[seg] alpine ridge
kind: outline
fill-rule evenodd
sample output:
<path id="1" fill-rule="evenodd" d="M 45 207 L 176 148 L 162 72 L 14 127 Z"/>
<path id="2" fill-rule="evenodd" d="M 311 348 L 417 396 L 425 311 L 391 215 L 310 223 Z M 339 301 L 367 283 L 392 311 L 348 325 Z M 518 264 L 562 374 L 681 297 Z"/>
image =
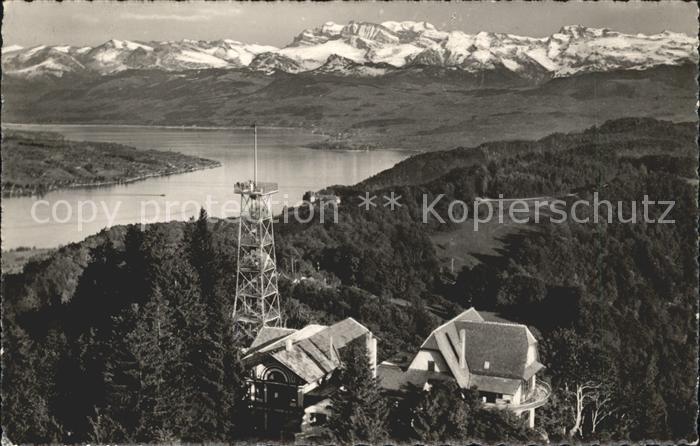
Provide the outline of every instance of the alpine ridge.
<path id="1" fill-rule="evenodd" d="M 296 73 L 300 72 L 329 73 L 352 76 L 378 76 L 398 67 L 432 66 L 475 73 L 493 70 L 505 70 L 525 79 L 567 77 L 580 73 L 619 70 L 640 70 L 662 65 L 678 65 L 698 61 L 697 38 L 668 31 L 653 35 L 625 34 L 607 29 L 591 28 L 579 25 L 565 26 L 549 37 L 537 38 L 500 33 L 484 32 L 469 34 L 459 31 L 444 31 L 427 22 L 387 21 L 382 23 L 352 22 L 344 25 L 328 22 L 319 27 L 304 30 L 283 48 L 244 43 L 228 39 L 209 41 L 188 40 L 152 42 L 140 42 L 114 39 L 96 47 L 54 46 L 42 45 L 25 49 L 14 45 L 3 49 L 2 68 L 5 75 L 25 78 L 46 77 L 61 77 L 67 74 L 110 74 L 130 69 L 158 69 L 168 71 L 215 68 L 242 68 L 269 73 L 279 72 Z"/>

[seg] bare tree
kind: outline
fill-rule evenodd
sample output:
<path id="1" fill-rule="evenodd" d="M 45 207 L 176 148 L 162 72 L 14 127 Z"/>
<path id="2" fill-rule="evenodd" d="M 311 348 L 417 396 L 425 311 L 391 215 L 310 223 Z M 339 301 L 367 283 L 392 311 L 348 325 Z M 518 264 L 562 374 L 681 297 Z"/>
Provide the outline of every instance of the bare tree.
<path id="1" fill-rule="evenodd" d="M 584 382 L 576 383 L 571 387 L 567 384 L 564 389 L 567 399 L 571 405 L 570 410 L 572 414 L 572 425 L 567 431 L 568 436 L 571 438 L 578 435 L 581 439 L 585 436 L 584 429 L 585 421 L 588 416 L 590 424 L 591 433 L 595 433 L 599 425 L 607 418 L 614 414 L 615 410 L 612 403 L 612 393 L 609 387 L 605 383 L 593 380 L 589 380 Z"/>
<path id="2" fill-rule="evenodd" d="M 612 393 L 607 385 L 601 385 L 591 394 L 590 401 L 591 433 L 595 433 L 599 425 L 607 418 L 613 415 L 617 410 L 612 403 Z"/>

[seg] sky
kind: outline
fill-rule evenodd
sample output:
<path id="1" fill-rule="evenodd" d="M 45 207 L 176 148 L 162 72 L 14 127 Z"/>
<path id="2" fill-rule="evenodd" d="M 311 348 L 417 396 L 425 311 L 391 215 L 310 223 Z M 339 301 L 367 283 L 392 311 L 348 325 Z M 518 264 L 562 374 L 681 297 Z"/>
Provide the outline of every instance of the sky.
<path id="1" fill-rule="evenodd" d="M 694 35 L 698 34 L 698 10 L 695 2 L 685 3 L 676 1 L 615 3 L 609 2 L 538 2 L 534 3 L 456 2 L 447 3 L 429 2 L 270 3 L 208 2 L 159 2 L 137 3 L 133 1 L 120 3 L 101 1 L 90 2 L 58 2 L 41 0 L 30 3 L 16 0 L 6 1 L 2 27 L 3 47 L 18 45 L 26 47 L 42 44 L 98 45 L 112 38 L 143 41 L 192 39 L 211 40 L 227 38 L 245 42 L 282 46 L 289 44 L 303 29 L 319 26 L 328 21 L 343 23 L 353 20 L 375 22 L 398 20 L 428 21 L 441 29 L 476 33 L 480 31 L 501 32 L 539 37 L 551 34 L 565 25 L 578 24 L 594 27 L 603 27 L 623 32 L 652 34 L 667 30 Z"/>

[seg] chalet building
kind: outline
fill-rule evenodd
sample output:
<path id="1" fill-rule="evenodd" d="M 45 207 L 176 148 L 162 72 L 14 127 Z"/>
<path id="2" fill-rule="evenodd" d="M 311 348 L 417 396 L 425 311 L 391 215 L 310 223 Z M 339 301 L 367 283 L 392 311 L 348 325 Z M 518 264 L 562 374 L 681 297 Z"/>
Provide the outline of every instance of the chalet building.
<path id="1" fill-rule="evenodd" d="M 340 365 L 340 356 L 344 348 L 354 341 L 366 343 L 373 373 L 376 377 L 376 366 L 377 340 L 367 328 L 350 317 L 330 326 L 318 325 L 309 325 L 299 330 L 274 327 L 263 327 L 247 351 L 243 361 L 249 369 L 248 383 L 249 389 L 248 396 L 253 417 L 259 425 L 253 427 L 262 434 L 287 438 L 294 436 L 308 438 L 323 425 L 329 413 L 330 397 L 337 388 L 333 375 Z"/>
<path id="2" fill-rule="evenodd" d="M 341 203 L 341 199 L 338 195 L 331 193 L 316 192 L 312 191 L 308 191 L 303 195 L 303 200 L 311 204 L 319 204 L 324 206 L 329 205 L 338 205 Z"/>
<path id="3" fill-rule="evenodd" d="M 546 383 L 537 381 L 537 375 L 544 367 L 538 360 L 537 341 L 525 325 L 510 323 L 486 321 L 479 312 L 471 308 L 435 329 L 424 342 L 406 370 L 386 361 L 378 366 L 378 377 L 383 388 L 389 392 L 400 393 L 405 385 L 409 383 L 425 388 L 431 380 L 455 380 L 463 389 L 475 389 L 485 405 L 514 411 L 517 415 L 528 414 L 530 428 L 535 426 L 535 409 L 546 403 L 550 392 Z"/>

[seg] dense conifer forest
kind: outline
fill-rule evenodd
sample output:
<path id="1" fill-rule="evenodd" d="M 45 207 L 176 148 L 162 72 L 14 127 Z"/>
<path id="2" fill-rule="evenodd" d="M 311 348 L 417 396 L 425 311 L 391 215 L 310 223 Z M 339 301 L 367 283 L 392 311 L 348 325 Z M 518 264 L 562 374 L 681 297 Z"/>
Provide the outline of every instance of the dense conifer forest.
<path id="1" fill-rule="evenodd" d="M 397 406 L 379 393 L 375 383 L 358 384 L 363 372 L 350 359 L 339 375 L 348 393 L 337 396 L 337 406 L 359 421 L 350 432 L 342 418 L 331 419 L 329 439 L 370 441 L 386 436 L 399 440 L 432 442 L 459 439 L 533 441 L 682 440 L 695 440 L 698 290 L 697 271 L 697 152 L 695 126 L 647 119 L 622 119 L 574 134 L 556 134 L 538 141 L 511 141 L 416 156 L 358 186 L 329 188 L 341 197 L 337 222 L 281 222 L 276 226 L 278 263 L 285 323 L 291 328 L 353 316 L 380 337 L 379 360 L 406 361 L 441 320 L 471 306 L 529 325 L 540 344 L 540 357 L 554 394 L 539 412 L 537 429 L 531 432 L 507 414 L 481 409 L 469 391 L 461 394 L 444 383 L 428 394 L 415 389 Z M 240 349 L 248 343 L 229 328 L 235 287 L 236 224 L 231 220 L 208 220 L 204 212 L 197 221 L 111 228 L 83 242 L 64 247 L 49 259 L 28 263 L 22 273 L 3 276 L 3 427 L 12 442 L 77 442 L 232 441 L 248 438 Z M 500 237 L 494 254 L 473 254 L 477 261 L 453 272 L 447 267 L 435 237 L 464 230 L 473 221 L 440 224 L 434 217 L 423 223 L 423 199 L 432 200 L 445 193 L 435 211 L 444 215 L 450 199 L 472 203 L 476 197 L 525 197 L 544 196 L 621 201 L 625 219 L 635 212 L 639 222 L 551 222 L 550 216 Z M 641 222 L 645 209 L 630 207 L 646 195 L 652 200 L 676 200 L 667 224 Z M 393 211 L 381 205 L 368 211 L 357 205 L 366 191 L 401 194 L 403 206 Z M 650 207 L 649 216 L 658 219 L 666 208 Z M 448 403 L 454 410 L 442 417 L 435 414 Z M 295 212 L 312 212 L 307 206 Z"/>

